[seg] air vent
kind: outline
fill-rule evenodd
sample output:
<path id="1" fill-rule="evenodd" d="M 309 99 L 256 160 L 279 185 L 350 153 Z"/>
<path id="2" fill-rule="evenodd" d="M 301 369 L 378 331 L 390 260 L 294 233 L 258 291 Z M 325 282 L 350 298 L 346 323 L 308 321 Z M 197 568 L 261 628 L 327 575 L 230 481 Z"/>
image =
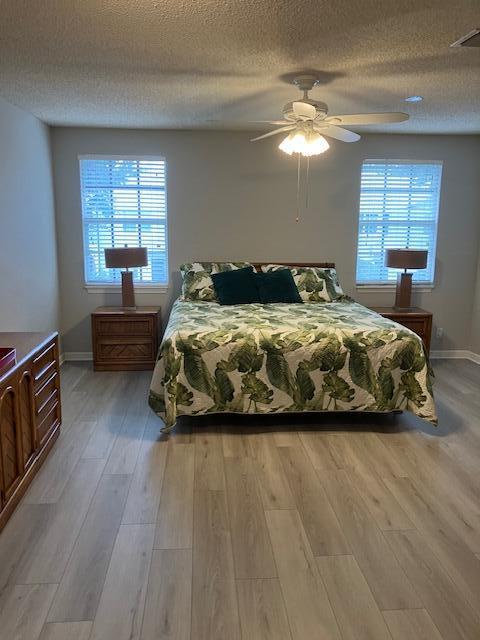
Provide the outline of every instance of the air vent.
<path id="1" fill-rule="evenodd" d="M 454 42 L 449 46 L 453 47 L 480 47 L 480 29 L 474 29 Z"/>

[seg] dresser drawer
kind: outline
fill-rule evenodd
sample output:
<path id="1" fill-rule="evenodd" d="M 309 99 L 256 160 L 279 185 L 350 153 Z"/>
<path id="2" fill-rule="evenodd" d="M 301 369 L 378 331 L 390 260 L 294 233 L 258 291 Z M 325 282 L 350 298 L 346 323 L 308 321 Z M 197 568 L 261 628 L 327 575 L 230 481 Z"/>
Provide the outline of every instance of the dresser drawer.
<path id="1" fill-rule="evenodd" d="M 151 317 L 137 318 L 128 318 L 130 317 L 110 319 L 107 317 L 97 317 L 95 320 L 95 328 L 98 336 L 151 336 L 155 328 L 155 318 Z"/>
<path id="2" fill-rule="evenodd" d="M 57 375 L 56 370 L 43 384 L 34 394 L 35 404 L 35 408 L 37 415 L 41 412 L 53 397 L 57 395 Z"/>
<path id="3" fill-rule="evenodd" d="M 34 385 L 36 390 L 40 388 L 53 372 L 56 371 L 56 347 L 55 343 L 51 343 L 39 355 L 34 358 L 33 363 Z"/>
<path id="4" fill-rule="evenodd" d="M 57 392 L 55 395 L 46 403 L 37 416 L 36 421 L 36 428 L 38 443 L 41 447 L 51 431 L 60 421 L 60 410 Z"/>

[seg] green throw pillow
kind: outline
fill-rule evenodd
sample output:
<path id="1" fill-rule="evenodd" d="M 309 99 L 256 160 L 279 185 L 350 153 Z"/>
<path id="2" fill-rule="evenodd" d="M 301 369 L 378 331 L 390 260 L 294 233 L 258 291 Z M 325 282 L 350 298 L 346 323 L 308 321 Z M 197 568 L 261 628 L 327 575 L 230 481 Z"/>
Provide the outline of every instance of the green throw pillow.
<path id="1" fill-rule="evenodd" d="M 221 305 L 231 305 L 256 303 L 260 302 L 260 298 L 256 280 L 257 276 L 251 266 L 244 268 L 216 273 L 212 273 L 212 278 L 216 295 Z"/>
<path id="2" fill-rule="evenodd" d="M 240 262 L 236 263 L 230 262 L 194 262 L 182 264 L 180 267 L 183 281 L 182 286 L 182 295 L 185 300 L 194 301 L 218 301 L 217 297 L 214 290 L 213 281 L 211 275 L 217 273 L 239 269 L 253 266 L 247 262 Z"/>
<path id="3" fill-rule="evenodd" d="M 291 272 L 289 269 L 281 269 L 281 270 L 265 273 L 258 273 L 256 277 L 261 302 L 265 304 L 272 303 L 303 303 Z"/>
<path id="4" fill-rule="evenodd" d="M 262 266 L 262 271 L 267 273 L 282 270 L 290 270 L 301 298 L 305 302 L 335 302 L 346 298 L 339 282 L 335 268 L 305 267 L 289 267 L 285 265 L 280 265 L 271 264 Z"/>

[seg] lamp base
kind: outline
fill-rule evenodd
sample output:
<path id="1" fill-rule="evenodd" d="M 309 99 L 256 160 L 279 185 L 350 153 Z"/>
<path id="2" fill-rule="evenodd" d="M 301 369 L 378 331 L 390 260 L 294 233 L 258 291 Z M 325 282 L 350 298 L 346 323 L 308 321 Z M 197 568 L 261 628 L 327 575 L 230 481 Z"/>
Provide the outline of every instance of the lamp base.
<path id="1" fill-rule="evenodd" d="M 122 305 L 124 309 L 129 310 L 136 310 L 135 301 L 133 283 L 133 273 L 130 271 L 121 271 L 122 281 Z"/>
<path id="2" fill-rule="evenodd" d="M 394 309 L 399 310 L 406 311 L 411 309 L 411 301 L 412 279 L 412 273 L 403 272 L 397 275 L 397 281 L 395 302 Z"/>

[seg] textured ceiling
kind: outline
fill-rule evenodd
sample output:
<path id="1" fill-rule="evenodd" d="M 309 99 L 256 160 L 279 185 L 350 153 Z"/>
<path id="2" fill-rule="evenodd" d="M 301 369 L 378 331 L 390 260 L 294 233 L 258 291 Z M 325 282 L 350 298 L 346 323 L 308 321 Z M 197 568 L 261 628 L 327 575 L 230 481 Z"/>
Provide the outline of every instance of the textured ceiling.
<path id="1" fill-rule="evenodd" d="M 480 0 L 317 0 L 0 0 L 0 95 L 51 124 L 154 128 L 196 128 L 253 129 L 247 121 L 280 117 L 283 104 L 301 95 L 288 82 L 295 71 L 318 70 L 323 82 L 311 95 L 328 103 L 331 114 L 394 110 L 404 110 L 412 116 L 407 123 L 370 128 L 375 131 L 438 133 L 480 133 L 480 48 L 449 48 L 449 44 L 480 24 Z M 424 102 L 410 105 L 402 100 L 413 93 L 424 96 Z"/>

